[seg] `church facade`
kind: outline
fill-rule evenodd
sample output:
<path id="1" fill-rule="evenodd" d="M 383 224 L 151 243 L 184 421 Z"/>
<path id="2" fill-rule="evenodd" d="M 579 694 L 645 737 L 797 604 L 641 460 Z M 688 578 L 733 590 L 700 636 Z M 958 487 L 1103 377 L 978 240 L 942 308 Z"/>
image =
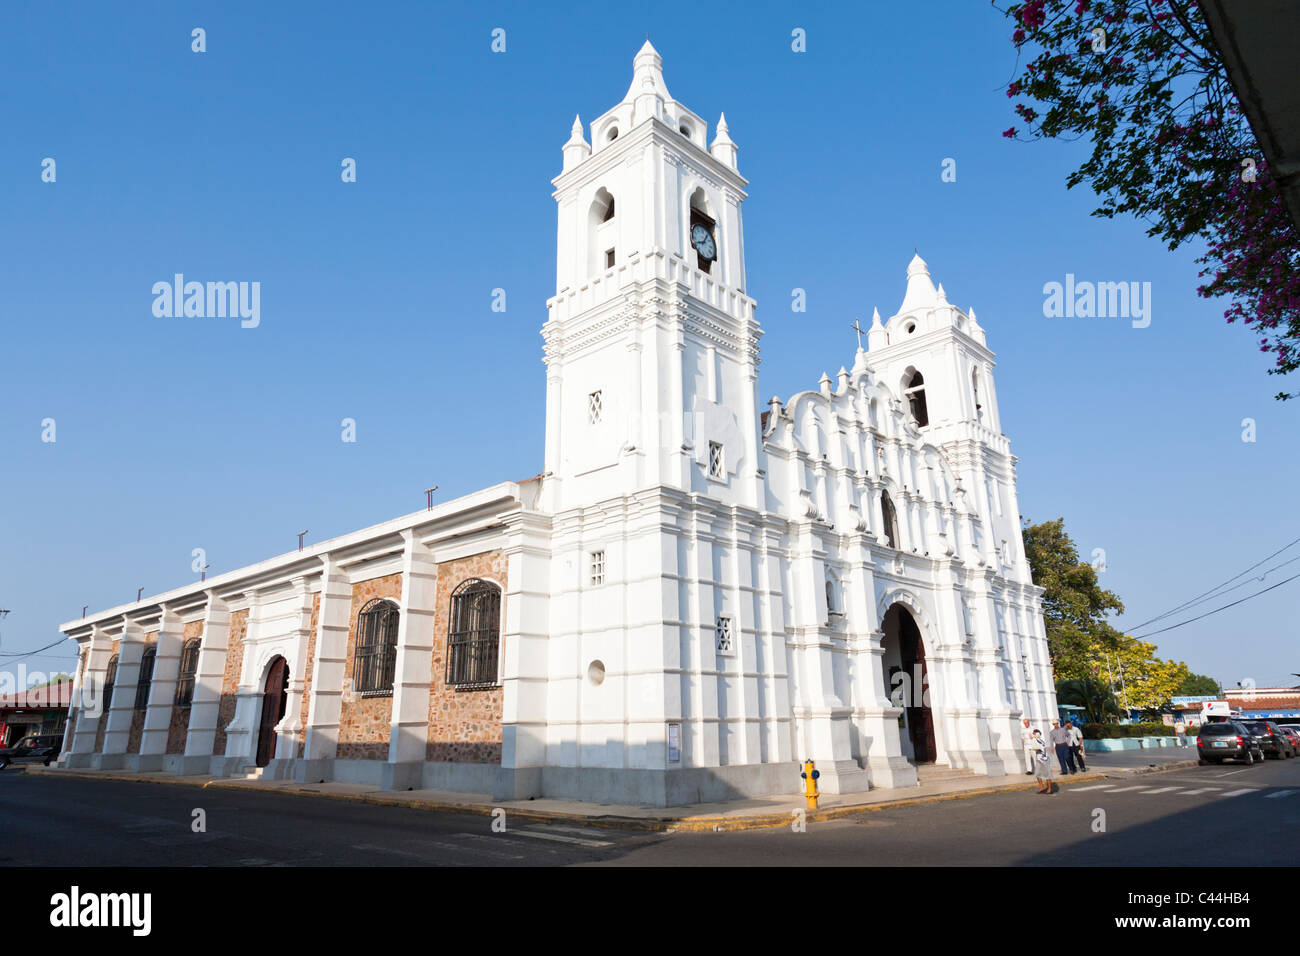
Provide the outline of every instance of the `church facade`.
<path id="1" fill-rule="evenodd" d="M 741 208 L 747 192 L 724 115 L 710 144 L 706 122 L 668 94 L 660 56 L 648 42 L 635 57 L 633 82 L 624 100 L 585 128 L 576 119 L 553 187 L 558 209 L 557 284 L 542 331 L 547 408 L 543 473 L 63 625 L 81 653 L 62 762 L 72 767 L 359 782 L 390 789 L 420 788 L 665 806 L 798 790 L 798 760 L 815 759 L 829 793 L 915 785 L 918 765 L 934 764 L 995 775 L 1019 770 L 1019 717 L 1040 721 L 1056 712 L 1039 589 L 1032 584 L 1019 527 L 1015 460 L 1000 426 L 991 352 L 974 314 L 951 305 L 918 255 L 908 267 L 902 305 L 886 320 L 877 313 L 852 364 L 803 393 L 759 404 L 760 329 L 746 284 Z"/>

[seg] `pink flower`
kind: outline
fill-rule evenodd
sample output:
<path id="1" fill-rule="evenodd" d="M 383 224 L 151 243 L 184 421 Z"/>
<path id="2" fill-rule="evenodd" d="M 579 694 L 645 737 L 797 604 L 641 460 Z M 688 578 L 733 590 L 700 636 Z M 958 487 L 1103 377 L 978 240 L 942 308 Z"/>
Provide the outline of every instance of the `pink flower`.
<path id="1" fill-rule="evenodd" d="M 1002 132 L 1002 136 L 1005 138 L 1013 138 L 1017 134 L 1014 126 Z"/>

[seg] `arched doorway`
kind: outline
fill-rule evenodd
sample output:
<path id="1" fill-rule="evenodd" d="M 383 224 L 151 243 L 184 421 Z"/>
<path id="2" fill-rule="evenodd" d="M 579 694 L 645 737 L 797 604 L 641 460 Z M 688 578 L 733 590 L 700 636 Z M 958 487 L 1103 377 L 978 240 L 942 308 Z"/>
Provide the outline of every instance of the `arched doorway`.
<path id="1" fill-rule="evenodd" d="M 276 742 L 275 727 L 285 715 L 288 697 L 289 670 L 285 659 L 281 656 L 277 656 L 270 666 L 265 684 L 260 721 L 256 763 L 260 767 L 266 767 L 275 756 Z"/>
<path id="2" fill-rule="evenodd" d="M 884 671 L 886 682 L 886 694 L 892 702 L 904 708 L 900 730 L 905 750 L 910 749 L 910 757 L 915 764 L 933 763 L 937 756 L 924 644 L 917 622 L 905 606 L 895 603 L 887 610 L 883 623 Z"/>

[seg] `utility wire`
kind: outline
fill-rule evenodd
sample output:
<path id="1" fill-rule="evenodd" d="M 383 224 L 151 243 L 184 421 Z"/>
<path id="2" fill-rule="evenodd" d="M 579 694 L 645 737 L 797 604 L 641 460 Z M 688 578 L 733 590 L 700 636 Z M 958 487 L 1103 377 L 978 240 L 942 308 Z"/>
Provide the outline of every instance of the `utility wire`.
<path id="1" fill-rule="evenodd" d="M 15 660 L 35 655 L 43 651 L 65 644 L 66 639 L 60 639 L 60 640 L 29 652 L 16 652 L 0 653 L 0 658 L 11 658 Z"/>
<path id="2" fill-rule="evenodd" d="M 1218 612 L 1235 606 L 1299 578 L 1300 573 L 1238 600 L 1188 620 L 1142 635 L 1129 635 L 1139 639 L 1144 640 L 1151 637 L 1202 619 Z"/>
<path id="3" fill-rule="evenodd" d="M 1296 538 L 1285 546 L 1257 562 L 1245 570 L 1229 578 L 1220 584 L 1157 616 L 1125 629 L 1131 632 L 1172 615 L 1197 603 L 1201 603 L 1203 599 L 1209 599 L 1217 596 L 1225 586 L 1236 580 L 1300 542 L 1300 538 Z"/>

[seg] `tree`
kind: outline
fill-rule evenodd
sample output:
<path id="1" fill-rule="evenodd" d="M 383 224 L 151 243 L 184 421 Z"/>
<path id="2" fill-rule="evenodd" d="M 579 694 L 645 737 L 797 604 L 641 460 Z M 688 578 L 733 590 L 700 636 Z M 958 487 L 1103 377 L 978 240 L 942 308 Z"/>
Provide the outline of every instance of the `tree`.
<path id="1" fill-rule="evenodd" d="M 1106 616 L 1110 611 L 1123 612 L 1123 605 L 1117 594 L 1099 587 L 1096 568 L 1079 559 L 1076 547 L 1064 529 L 1063 518 L 1026 527 L 1023 531 L 1024 544 L 1034 583 L 1044 589 L 1043 606 L 1047 640 L 1054 672 L 1058 680 L 1079 679 L 1097 676 L 1090 649 L 1092 645 L 1109 643 L 1111 628 L 1106 623 Z"/>
<path id="2" fill-rule="evenodd" d="M 1097 660 L 1104 661 L 1107 669 L 1119 691 L 1121 704 L 1129 710 L 1158 710 L 1167 706 L 1191 673 L 1184 663 L 1162 660 L 1156 656 L 1157 645 L 1112 630 L 1111 639 L 1104 643 L 1098 642 L 1091 649 Z"/>
<path id="3" fill-rule="evenodd" d="M 1070 189 L 1086 180 L 1102 202 L 1092 214 L 1107 218 L 1129 213 L 1149 223 L 1147 234 L 1162 240 L 1171 250 L 1194 237 L 1205 243 L 1201 275 L 1212 277 L 1196 291 L 1203 297 L 1228 297 L 1227 321 L 1240 320 L 1259 337 L 1259 351 L 1274 354 L 1270 374 L 1288 374 L 1300 366 L 1300 232 L 1287 212 L 1278 184 L 1263 158 L 1195 1 L 1191 0 L 1028 0 L 1001 11 L 1016 22 L 1011 38 L 1024 64 L 1006 90 L 1025 129 L 1009 128 L 1002 134 L 1009 138 L 1090 140 L 1093 152 L 1066 180 Z M 1278 400 L 1300 396 L 1280 391 Z"/>
<path id="4" fill-rule="evenodd" d="M 1188 677 L 1179 687 L 1175 696 L 1219 696 L 1222 692 L 1219 682 L 1213 678 L 1203 675 L 1191 673 Z"/>
<path id="5" fill-rule="evenodd" d="M 1101 723 L 1120 716 L 1122 712 L 1113 692 L 1107 683 L 1090 676 L 1082 679 L 1058 681 L 1056 685 L 1058 704 L 1083 707 L 1086 721 L 1090 723 Z"/>

